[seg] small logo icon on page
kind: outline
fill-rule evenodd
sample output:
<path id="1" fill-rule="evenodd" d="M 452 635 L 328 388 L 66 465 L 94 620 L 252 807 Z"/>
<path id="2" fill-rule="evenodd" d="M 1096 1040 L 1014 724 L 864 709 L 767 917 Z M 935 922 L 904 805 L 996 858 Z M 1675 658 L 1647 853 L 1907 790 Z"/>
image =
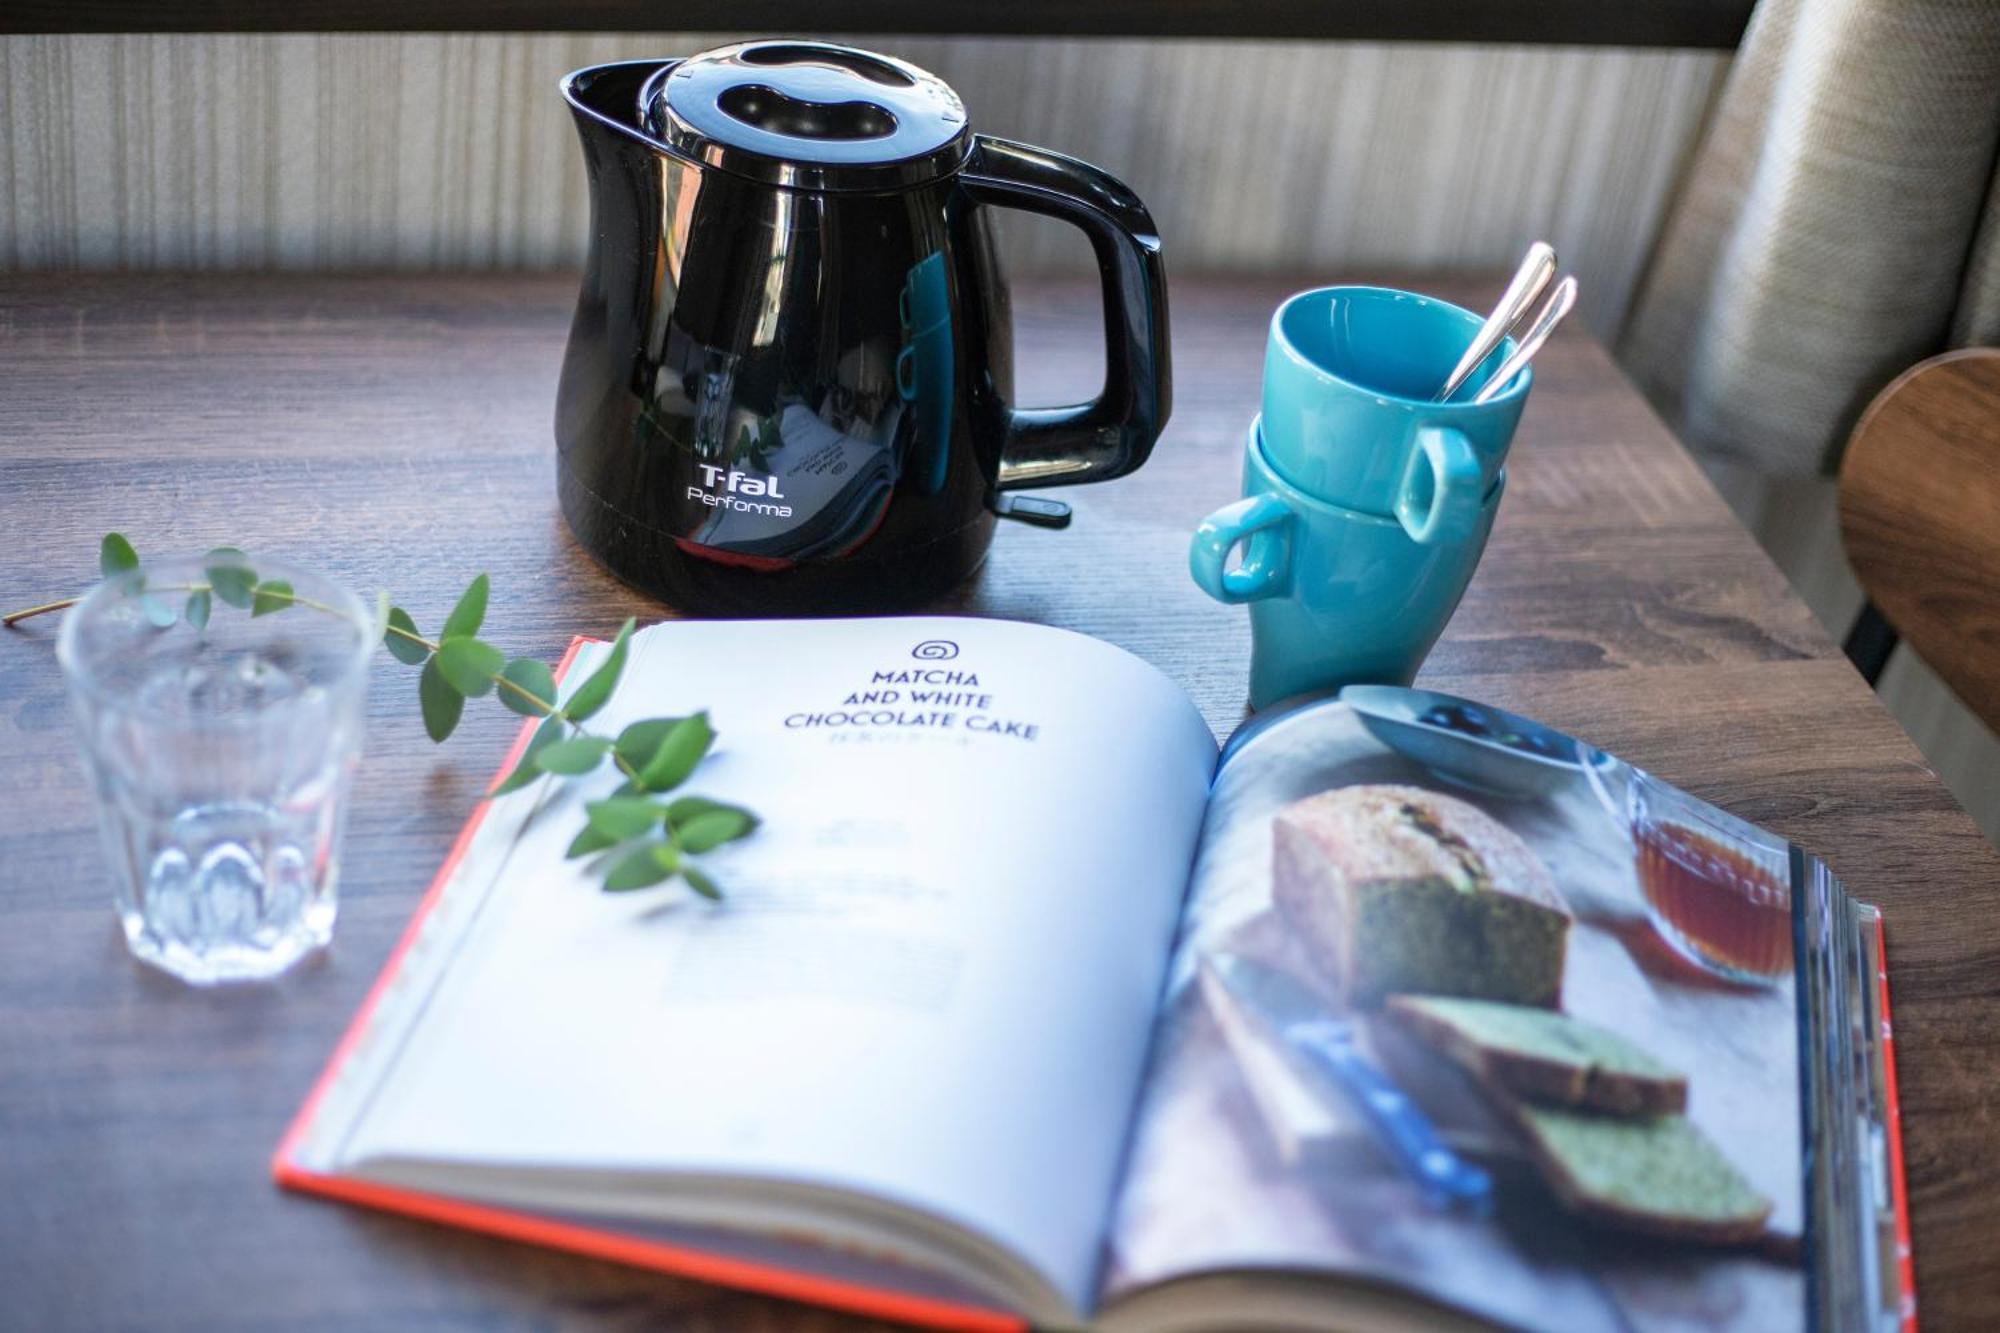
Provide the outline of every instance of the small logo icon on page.
<path id="1" fill-rule="evenodd" d="M 955 659 L 959 654 L 959 646 L 954 642 L 947 640 L 926 640 L 917 644 L 912 651 L 912 657 L 918 660 L 933 661 L 941 661 Z"/>

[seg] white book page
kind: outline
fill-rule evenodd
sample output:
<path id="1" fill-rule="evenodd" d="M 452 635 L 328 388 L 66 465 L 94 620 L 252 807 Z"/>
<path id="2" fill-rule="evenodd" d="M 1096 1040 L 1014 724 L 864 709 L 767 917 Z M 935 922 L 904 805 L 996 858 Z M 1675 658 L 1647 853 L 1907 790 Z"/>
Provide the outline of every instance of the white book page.
<path id="1" fill-rule="evenodd" d="M 484 830 L 474 857 L 507 859 L 497 874 L 469 865 L 459 881 L 494 886 L 467 909 L 429 994 L 400 1004 L 415 1020 L 377 1049 L 331 1157 L 341 1170 L 388 1158 L 527 1167 L 738 1174 L 858 1190 L 958 1220 L 1019 1254 L 1080 1309 L 1093 1294 L 1104 1227 L 1215 756 L 1213 737 L 1185 695 L 1139 659 L 1080 635 L 1008 622 L 932 619 L 667 623 L 637 634 L 622 689 L 590 728 L 605 736 L 642 717 L 708 708 L 720 739 L 685 791 L 751 806 L 766 822 L 753 837 L 706 858 L 728 899 L 713 906 L 676 887 L 613 895 L 562 852 L 581 824 L 580 802 L 615 787 L 617 774 L 503 797 L 488 819 L 525 827 L 511 841 Z M 572 689 L 605 654 L 599 647 L 581 654 L 565 684 Z"/>

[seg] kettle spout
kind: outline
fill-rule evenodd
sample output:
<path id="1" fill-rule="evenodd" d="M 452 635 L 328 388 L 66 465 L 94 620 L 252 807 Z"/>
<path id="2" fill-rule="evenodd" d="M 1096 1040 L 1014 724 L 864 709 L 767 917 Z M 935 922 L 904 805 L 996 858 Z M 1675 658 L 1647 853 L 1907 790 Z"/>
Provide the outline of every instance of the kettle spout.
<path id="1" fill-rule="evenodd" d="M 642 122 L 641 91 L 650 79 L 680 63 L 678 59 L 617 62 L 578 69 L 565 76 L 558 86 L 569 105 L 587 150 L 596 142 L 615 138 L 639 144 L 657 152 L 671 154 L 673 150 L 646 131 Z"/>

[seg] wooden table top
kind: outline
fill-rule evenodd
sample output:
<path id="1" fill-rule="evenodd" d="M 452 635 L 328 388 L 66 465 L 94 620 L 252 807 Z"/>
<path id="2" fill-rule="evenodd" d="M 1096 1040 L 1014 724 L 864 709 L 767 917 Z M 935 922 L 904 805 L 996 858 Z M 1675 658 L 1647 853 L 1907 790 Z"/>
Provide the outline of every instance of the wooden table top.
<path id="1" fill-rule="evenodd" d="M 331 954 L 273 986 L 214 993 L 190 991 L 130 963 L 119 938 L 46 616 L 0 636 L 0 1296 L 15 1327 L 535 1327 L 602 1322 L 693 1330 L 853 1330 L 860 1321 L 278 1192 L 266 1161 L 516 728 L 512 715 L 478 704 L 442 750 L 423 738 L 408 672 L 382 658 L 346 847 L 340 926 Z M 2000 1305 L 2000 1191 L 1987 1184 L 2000 1147 L 2000 860 L 1600 346 L 1571 326 L 1544 351 L 1511 464 L 1512 480 L 1484 565 L 1422 679 L 1568 728 L 1822 854 L 1851 887 L 1887 912 L 1919 1290 L 1927 1329 L 1974 1327 Z M 94 577 L 97 537 L 122 529 L 143 552 L 196 552 L 224 542 L 304 560 L 369 591 L 383 582 L 427 624 L 481 568 L 494 576 L 487 636 L 514 652 L 555 655 L 569 637 L 667 613 L 604 575 L 570 540 L 556 507 L 549 421 L 575 280 L 549 277 L 14 277 L 0 280 L 0 603 L 9 609 L 80 590 Z M 1077 521 L 1061 534 L 1004 523 L 989 563 L 944 609 L 1071 626 L 1136 651 L 1187 687 L 1220 733 L 1241 718 L 1248 649 L 1244 614 L 1203 597 L 1185 575 L 1188 534 L 1200 515 L 1235 495 L 1237 452 L 1255 401 L 1267 313 L 1297 283 L 1179 278 L 1173 287 L 1176 411 L 1151 463 L 1128 481 L 1066 492 Z M 1098 372 L 1095 284 L 1047 283 L 1017 293 L 1024 399 L 1086 395 Z M 1494 286 L 1418 281 L 1482 309 Z"/>

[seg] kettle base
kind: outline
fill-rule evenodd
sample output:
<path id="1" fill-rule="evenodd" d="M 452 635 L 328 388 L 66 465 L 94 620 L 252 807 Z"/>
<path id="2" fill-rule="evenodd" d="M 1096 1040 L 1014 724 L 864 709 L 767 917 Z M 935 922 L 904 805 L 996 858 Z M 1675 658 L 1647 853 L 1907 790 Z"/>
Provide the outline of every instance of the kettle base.
<path id="1" fill-rule="evenodd" d="M 580 482 L 558 454 L 557 469 L 560 504 L 566 522 L 581 547 L 620 581 L 658 598 L 681 614 L 717 618 L 797 617 L 883 614 L 915 610 L 951 591 L 978 570 L 990 546 L 996 517 L 983 509 L 967 524 L 917 544 L 876 551 L 875 544 L 847 556 L 772 569 L 725 563 L 690 552 L 671 537 L 612 508 Z"/>

